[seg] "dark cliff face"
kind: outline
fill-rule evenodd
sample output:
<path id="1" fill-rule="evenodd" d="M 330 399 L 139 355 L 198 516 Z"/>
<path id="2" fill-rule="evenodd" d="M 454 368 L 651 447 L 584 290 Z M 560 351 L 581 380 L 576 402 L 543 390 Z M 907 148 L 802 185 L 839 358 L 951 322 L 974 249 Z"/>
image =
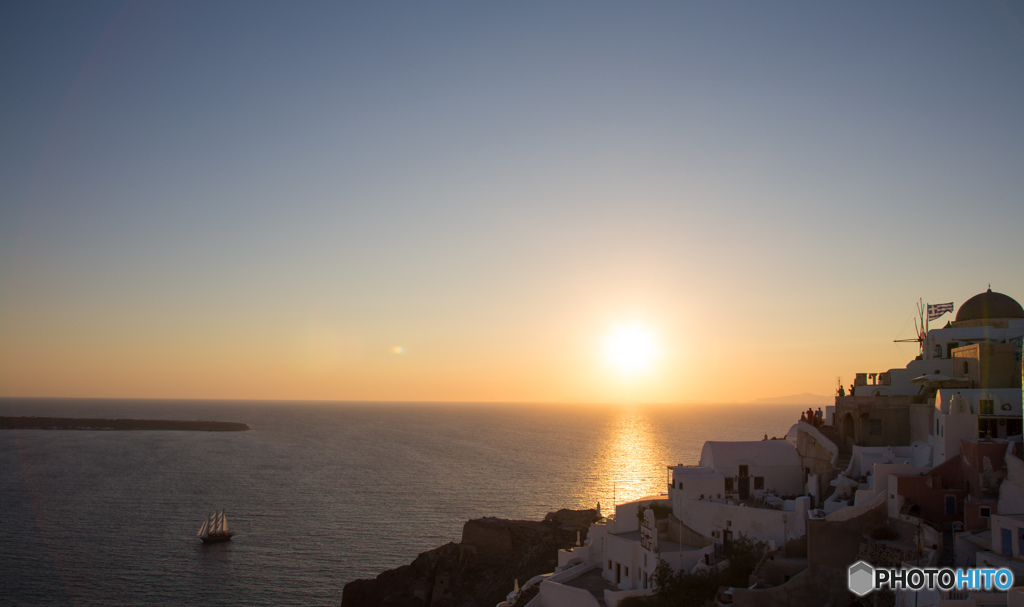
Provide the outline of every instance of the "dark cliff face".
<path id="1" fill-rule="evenodd" d="M 517 578 L 521 585 L 535 575 L 553 571 L 557 564 L 557 550 L 575 545 L 578 531 L 584 540 L 590 522 L 598 520 L 595 510 L 576 511 L 562 510 L 548 515 L 543 522 L 517 521 L 489 518 L 472 520 L 465 523 L 461 542 L 448 544 L 421 554 L 411 564 L 381 573 L 373 580 L 356 580 L 345 585 L 341 607 L 490 607 L 504 600 Z"/>

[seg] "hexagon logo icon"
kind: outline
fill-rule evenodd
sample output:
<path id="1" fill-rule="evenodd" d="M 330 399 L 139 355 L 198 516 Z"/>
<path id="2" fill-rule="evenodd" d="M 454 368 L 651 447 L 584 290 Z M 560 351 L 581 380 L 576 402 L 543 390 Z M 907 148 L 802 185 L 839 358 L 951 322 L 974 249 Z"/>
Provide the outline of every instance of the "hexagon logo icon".
<path id="1" fill-rule="evenodd" d="M 873 590 L 873 586 L 874 568 L 870 565 L 863 561 L 859 561 L 848 568 L 848 586 L 850 591 L 859 596 L 863 596 Z"/>

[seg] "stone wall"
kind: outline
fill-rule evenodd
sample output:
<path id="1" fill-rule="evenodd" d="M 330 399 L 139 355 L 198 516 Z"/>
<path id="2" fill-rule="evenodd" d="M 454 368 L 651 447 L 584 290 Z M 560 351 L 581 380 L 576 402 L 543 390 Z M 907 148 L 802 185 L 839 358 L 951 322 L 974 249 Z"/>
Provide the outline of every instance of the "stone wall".
<path id="1" fill-rule="evenodd" d="M 876 567 L 900 568 L 902 563 L 912 560 L 917 556 L 915 550 L 895 545 L 891 542 L 880 541 L 864 535 L 861 540 L 860 547 L 856 560 L 863 560 Z"/>
<path id="2" fill-rule="evenodd" d="M 817 475 L 816 498 L 814 503 L 815 507 L 820 507 L 825 498 L 830 494 L 831 490 L 830 482 L 835 478 L 834 464 L 838 454 L 838 447 L 811 425 L 801 421 L 798 426 L 797 449 L 804 475 Z"/>
<path id="3" fill-rule="evenodd" d="M 838 431 L 839 440 L 845 443 L 840 448 L 848 448 L 854 445 L 869 446 L 906 446 L 915 441 L 927 442 L 932 426 L 933 407 L 923 396 L 848 396 L 836 398 L 836 427 Z M 871 420 L 878 421 L 879 434 L 871 434 Z"/>
<path id="4" fill-rule="evenodd" d="M 1021 388 L 1021 363 L 1016 358 L 1016 347 L 1009 343 L 976 343 L 953 349 L 952 354 L 954 361 L 953 369 L 955 376 L 968 378 L 974 382 L 973 387 L 982 389 Z"/>
<path id="5" fill-rule="evenodd" d="M 849 605 L 855 597 L 847 590 L 847 568 L 856 560 L 862 536 L 884 525 L 886 520 L 886 505 L 884 499 L 852 518 L 841 520 L 812 519 L 808 521 L 808 568 L 780 586 L 764 589 L 733 589 L 733 603 L 735 607 L 781 607 L 793 605 Z"/>

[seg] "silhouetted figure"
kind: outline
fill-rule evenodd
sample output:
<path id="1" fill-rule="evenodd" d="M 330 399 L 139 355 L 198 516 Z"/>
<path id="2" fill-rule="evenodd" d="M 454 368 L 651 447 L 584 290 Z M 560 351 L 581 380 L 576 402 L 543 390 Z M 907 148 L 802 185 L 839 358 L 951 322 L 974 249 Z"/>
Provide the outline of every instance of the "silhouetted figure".
<path id="1" fill-rule="evenodd" d="M 838 394 L 840 397 L 844 397 L 845 395 L 845 390 L 843 386 L 841 384 L 838 389 Z"/>

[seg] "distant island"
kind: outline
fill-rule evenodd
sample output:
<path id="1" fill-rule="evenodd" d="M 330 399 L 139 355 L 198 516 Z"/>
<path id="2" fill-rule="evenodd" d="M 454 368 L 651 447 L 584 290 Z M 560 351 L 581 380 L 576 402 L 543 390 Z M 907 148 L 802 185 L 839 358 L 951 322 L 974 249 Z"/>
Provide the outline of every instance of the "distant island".
<path id="1" fill-rule="evenodd" d="M 0 430 L 25 429 L 60 430 L 157 430 L 230 432 L 251 430 L 247 424 L 234 422 L 206 421 L 120 419 L 80 418 L 46 417 L 0 417 Z"/>
<path id="2" fill-rule="evenodd" d="M 768 398 L 760 398 L 751 402 L 758 404 L 782 404 L 805 405 L 820 405 L 831 404 L 834 398 L 833 396 L 823 396 L 807 393 L 802 394 Z"/>

